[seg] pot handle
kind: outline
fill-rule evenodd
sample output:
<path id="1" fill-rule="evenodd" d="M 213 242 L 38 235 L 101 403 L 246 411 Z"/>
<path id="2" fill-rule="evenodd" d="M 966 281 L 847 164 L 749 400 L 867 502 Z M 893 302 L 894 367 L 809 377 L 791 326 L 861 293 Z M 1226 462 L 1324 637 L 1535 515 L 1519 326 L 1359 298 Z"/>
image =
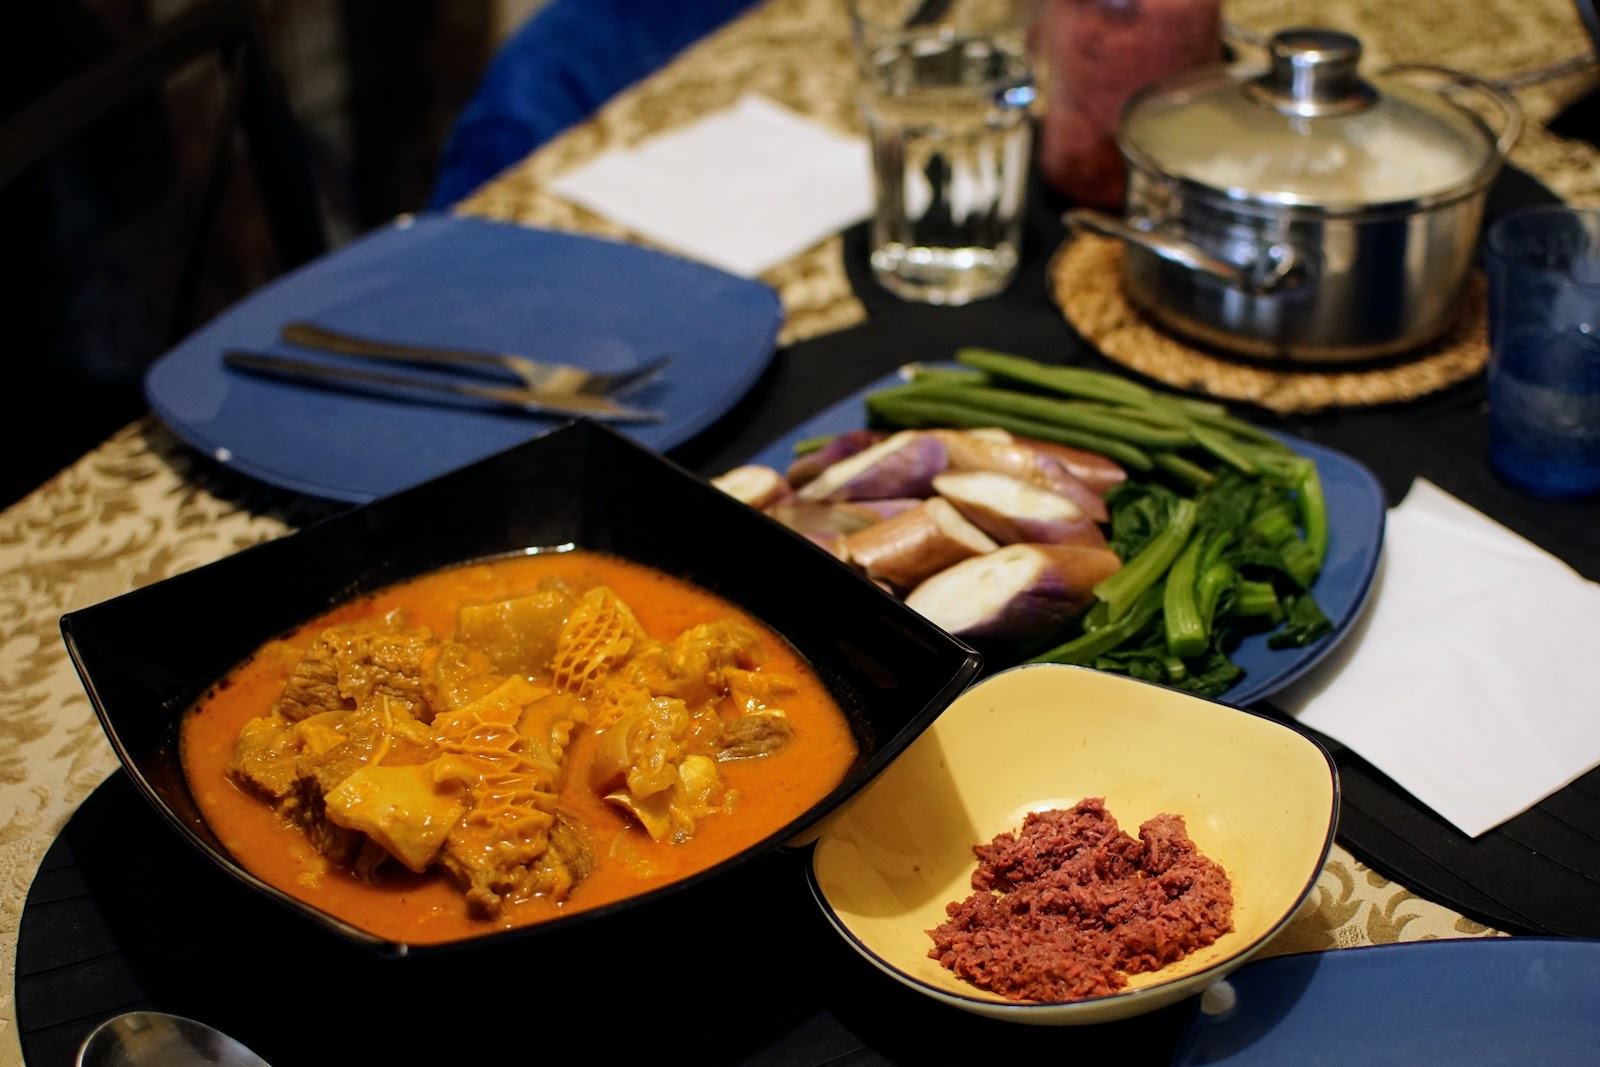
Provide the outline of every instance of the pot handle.
<path id="1" fill-rule="evenodd" d="M 1305 269 L 1293 247 L 1287 244 L 1272 244 L 1253 264 L 1242 266 L 1221 258 L 1146 221 L 1125 219 L 1095 209 L 1072 208 L 1063 215 L 1063 222 L 1070 229 L 1083 229 L 1136 246 L 1172 263 L 1207 275 L 1227 285 L 1257 294 L 1267 293 L 1296 285 L 1305 275 Z"/>
<path id="2" fill-rule="evenodd" d="M 1506 159 L 1524 131 L 1526 120 L 1524 109 L 1513 95 L 1502 85 L 1466 72 L 1436 65 L 1419 63 L 1407 63 L 1385 67 L 1384 74 L 1403 76 L 1414 74 L 1430 75 L 1460 87 L 1480 93 L 1495 106 L 1502 119 L 1501 128 L 1496 137 L 1496 151 L 1502 161 Z"/>

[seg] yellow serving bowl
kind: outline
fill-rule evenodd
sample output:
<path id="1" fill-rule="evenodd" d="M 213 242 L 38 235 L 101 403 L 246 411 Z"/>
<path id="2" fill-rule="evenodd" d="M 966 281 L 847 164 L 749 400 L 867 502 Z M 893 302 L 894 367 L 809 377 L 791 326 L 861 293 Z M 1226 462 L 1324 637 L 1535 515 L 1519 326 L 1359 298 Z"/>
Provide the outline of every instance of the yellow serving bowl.
<path id="1" fill-rule="evenodd" d="M 1098 1023 L 1150 1011 L 1198 993 L 1249 959 L 1295 914 L 1313 887 L 1334 839 L 1339 797 L 1337 770 L 1321 745 L 1280 721 L 1126 676 L 1066 665 L 1030 664 L 998 673 L 963 692 L 926 731 L 830 823 L 816 843 L 811 872 L 813 890 L 831 924 L 866 959 L 905 985 L 960 1009 L 1015 1022 L 1051 1025 Z M 1232 933 L 1157 972 L 1131 976 L 1127 987 L 1114 994 L 1062 1004 L 1014 1001 L 969 985 L 928 956 L 931 930 L 946 919 L 945 905 L 970 895 L 975 845 L 1020 826 L 1028 811 L 1065 808 L 1094 795 L 1104 797 L 1107 809 L 1129 833 L 1157 813 L 1181 814 L 1197 847 L 1227 870 L 1235 897 Z"/>

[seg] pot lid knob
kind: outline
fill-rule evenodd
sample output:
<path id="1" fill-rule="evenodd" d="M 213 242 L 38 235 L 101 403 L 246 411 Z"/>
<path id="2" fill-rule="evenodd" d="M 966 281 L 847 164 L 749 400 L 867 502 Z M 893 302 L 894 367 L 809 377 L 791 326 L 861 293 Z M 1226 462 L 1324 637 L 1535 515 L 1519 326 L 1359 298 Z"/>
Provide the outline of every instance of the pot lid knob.
<path id="1" fill-rule="evenodd" d="M 1360 41 L 1352 35 L 1331 29 L 1297 28 L 1277 32 L 1269 43 L 1270 66 L 1266 72 L 1245 84 L 1246 94 L 1255 102 L 1284 114 L 1307 117 L 1353 114 L 1371 107 L 1377 100 L 1377 91 L 1357 74 L 1362 50 Z"/>

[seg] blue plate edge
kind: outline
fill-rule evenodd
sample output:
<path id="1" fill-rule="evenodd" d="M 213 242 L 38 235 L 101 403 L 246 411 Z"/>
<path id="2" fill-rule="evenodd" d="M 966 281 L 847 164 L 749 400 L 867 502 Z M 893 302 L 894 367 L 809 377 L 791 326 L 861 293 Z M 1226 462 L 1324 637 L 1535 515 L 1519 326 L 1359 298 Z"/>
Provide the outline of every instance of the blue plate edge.
<path id="1" fill-rule="evenodd" d="M 310 482 L 280 470 L 265 468 L 235 456 L 226 448 L 196 431 L 188 422 L 177 418 L 158 397 L 151 394 L 147 386 L 145 398 L 152 414 L 174 436 L 215 463 L 252 479 L 290 491 L 320 499 L 356 505 L 372 502 L 375 495 L 349 489 L 335 489 L 326 484 Z"/>
<path id="2" fill-rule="evenodd" d="M 1451 937 L 1296 951 L 1248 961 L 1226 980 L 1235 981 L 1260 973 L 1286 970 L 1295 971 L 1314 961 L 1317 966 L 1329 961 L 1336 967 L 1360 964 L 1363 959 L 1394 955 L 1419 955 L 1429 953 L 1475 957 L 1498 953 L 1527 954 L 1531 952 L 1551 952 L 1592 955 L 1600 962 L 1600 938 L 1585 938 L 1554 935 L 1532 935 L 1511 937 Z M 1193 1059 L 1208 1023 L 1200 999 L 1190 1000 L 1169 1067 L 1195 1067 L 1218 1061 Z M 1413 1015 L 1411 1020 L 1420 1026 L 1422 1022 Z M 1216 1022 L 1221 1026 L 1234 1016 Z"/>

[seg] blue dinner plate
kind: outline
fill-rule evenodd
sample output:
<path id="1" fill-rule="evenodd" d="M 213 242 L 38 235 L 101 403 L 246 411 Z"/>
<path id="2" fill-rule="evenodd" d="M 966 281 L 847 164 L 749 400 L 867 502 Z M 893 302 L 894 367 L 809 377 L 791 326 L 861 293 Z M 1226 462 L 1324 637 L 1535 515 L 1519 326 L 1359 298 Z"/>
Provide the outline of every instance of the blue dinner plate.
<path id="1" fill-rule="evenodd" d="M 1292 448 L 1315 462 L 1322 482 L 1330 522 L 1329 543 L 1323 567 L 1311 591 L 1333 626 L 1329 635 L 1304 648 L 1270 649 L 1266 633 L 1244 638 L 1231 658 L 1246 673 L 1217 699 L 1240 706 L 1262 700 L 1304 674 L 1336 645 L 1357 619 L 1369 593 L 1381 552 L 1387 506 L 1380 483 L 1364 465 L 1343 454 L 1294 437 L 1283 438 Z M 746 461 L 783 470 L 794 458 L 795 445 L 809 438 L 831 435 L 864 426 L 866 395 L 904 380 L 899 373 L 878 380 L 803 423 Z"/>
<path id="2" fill-rule="evenodd" d="M 526 441 L 565 420 L 471 404 L 434 404 L 309 387 L 231 370 L 220 358 L 230 347 L 340 361 L 278 342 L 279 329 L 290 319 L 308 319 L 347 332 L 404 342 L 515 352 L 601 371 L 627 370 L 664 353 L 673 359 L 660 381 L 626 397 L 629 404 L 665 412 L 660 423 L 617 424 L 620 431 L 660 452 L 691 438 L 734 405 L 757 380 L 773 356 L 784 309 L 771 287 L 694 262 L 622 242 L 465 217 L 437 215 L 397 220 L 281 278 L 222 314 L 158 360 L 145 376 L 145 394 L 152 411 L 184 441 L 230 467 L 276 486 L 355 504 L 400 490 Z"/>
<path id="3" fill-rule="evenodd" d="M 1196 1003 L 1173 1060 L 1174 1067 L 1279 1067 L 1286 1064 L 1421 1067 L 1426 1065 L 1593 1064 L 1600 1056 L 1600 941 L 1538 938 L 1489 938 L 1414 942 L 1274 957 L 1246 964 L 1227 979 L 1231 1002 L 1212 991 Z"/>

